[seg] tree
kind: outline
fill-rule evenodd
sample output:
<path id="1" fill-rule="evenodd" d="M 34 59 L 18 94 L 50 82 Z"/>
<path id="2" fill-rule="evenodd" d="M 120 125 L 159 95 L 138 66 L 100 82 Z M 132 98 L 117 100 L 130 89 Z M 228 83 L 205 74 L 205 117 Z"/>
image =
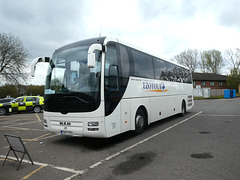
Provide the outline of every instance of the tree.
<path id="1" fill-rule="evenodd" d="M 0 98 L 5 98 L 7 96 L 14 97 L 18 97 L 19 95 L 19 93 L 15 85 L 13 85 L 7 84 L 7 85 L 0 87 Z"/>
<path id="2" fill-rule="evenodd" d="M 35 95 L 35 96 L 39 95 L 43 96 L 44 92 L 44 85 L 38 86 L 35 85 L 31 85 L 27 87 L 26 92 L 27 95 Z"/>
<path id="3" fill-rule="evenodd" d="M 232 89 L 236 89 L 237 91 L 238 87 L 238 84 L 240 84 L 240 70 L 236 68 L 234 70 L 233 68 L 230 72 L 230 75 L 227 76 L 227 84 L 228 88 Z"/>
<path id="4" fill-rule="evenodd" d="M 226 62 L 228 62 L 234 71 L 234 69 L 239 69 L 240 67 L 240 49 L 236 49 L 235 53 L 232 49 L 227 49 L 225 52 L 225 58 Z"/>
<path id="5" fill-rule="evenodd" d="M 24 48 L 23 44 L 20 39 L 11 34 L 2 33 L 2 35 L 0 32 L 0 78 L 4 81 L 8 83 L 20 84 L 19 83 L 21 80 L 26 81 L 27 79 L 27 75 L 25 72 L 25 65 L 27 60 L 28 54 L 29 56 L 28 51 Z"/>
<path id="6" fill-rule="evenodd" d="M 201 54 L 201 65 L 202 72 L 204 72 L 218 74 L 220 73 L 221 69 L 224 65 L 224 63 L 223 58 L 220 51 L 216 50 L 210 50 L 206 51 L 203 51 Z"/>
<path id="7" fill-rule="evenodd" d="M 174 56 L 173 60 L 176 60 L 178 63 L 187 67 L 192 71 L 190 72 L 194 72 L 196 70 L 199 63 L 199 53 L 197 49 L 189 49 L 187 50 L 186 50 L 178 55 Z"/>

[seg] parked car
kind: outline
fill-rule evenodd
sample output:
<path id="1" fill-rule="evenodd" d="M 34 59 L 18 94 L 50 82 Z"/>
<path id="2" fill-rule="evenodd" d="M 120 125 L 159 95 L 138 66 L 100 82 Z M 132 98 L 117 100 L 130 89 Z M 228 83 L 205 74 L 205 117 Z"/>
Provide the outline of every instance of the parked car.
<path id="1" fill-rule="evenodd" d="M 0 103 L 4 103 L 12 101 L 14 98 L 1 98 L 0 101 Z"/>
<path id="2" fill-rule="evenodd" d="M 9 102 L 4 103 L 0 103 L 0 115 L 4 115 L 8 113 L 14 112 L 27 111 L 33 111 L 36 113 L 40 113 L 43 108 L 44 102 L 44 98 L 40 96 L 21 96 Z"/>

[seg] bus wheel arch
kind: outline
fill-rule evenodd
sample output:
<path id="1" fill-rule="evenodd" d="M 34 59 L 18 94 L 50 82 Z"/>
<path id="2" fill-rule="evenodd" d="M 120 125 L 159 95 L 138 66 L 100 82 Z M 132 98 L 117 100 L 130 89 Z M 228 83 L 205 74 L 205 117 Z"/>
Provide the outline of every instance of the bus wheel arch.
<path id="1" fill-rule="evenodd" d="M 180 115 L 183 116 L 186 114 L 186 103 L 184 99 L 183 99 L 181 104 L 181 108 Z"/>
<path id="2" fill-rule="evenodd" d="M 144 106 L 140 106 L 137 110 L 135 116 L 135 128 L 134 133 L 137 134 L 141 134 L 145 129 L 148 124 L 148 116 L 146 108 Z"/>

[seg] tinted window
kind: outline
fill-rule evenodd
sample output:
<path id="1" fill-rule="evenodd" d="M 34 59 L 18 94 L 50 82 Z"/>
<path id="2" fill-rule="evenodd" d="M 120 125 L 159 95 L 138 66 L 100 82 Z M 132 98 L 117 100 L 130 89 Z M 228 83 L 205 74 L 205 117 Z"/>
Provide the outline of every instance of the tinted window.
<path id="1" fill-rule="evenodd" d="M 120 54 L 121 64 L 120 62 L 121 66 L 122 73 L 121 76 L 124 77 L 129 77 L 130 73 L 130 62 L 128 54 L 126 47 L 125 47 L 121 45 L 119 46 L 120 48 Z"/>
<path id="2" fill-rule="evenodd" d="M 183 82 L 183 77 L 182 79 L 183 75 L 182 72 L 182 68 L 177 66 L 177 70 L 176 74 L 177 80 L 175 81 L 179 82 Z"/>
<path id="3" fill-rule="evenodd" d="M 33 101 L 39 101 L 40 99 L 36 97 L 35 98 L 34 96 Z"/>
<path id="4" fill-rule="evenodd" d="M 152 57 L 148 55 L 138 51 L 134 50 L 132 50 L 132 52 L 134 63 L 134 75 L 140 77 L 150 78 L 154 78 L 154 73 L 153 66 Z"/>
<path id="5" fill-rule="evenodd" d="M 26 97 L 26 101 L 29 102 L 29 101 L 33 101 L 33 97 Z"/>
<path id="6" fill-rule="evenodd" d="M 155 58 L 154 59 L 155 76 L 155 80 L 156 79 L 166 80 L 166 65 L 165 61 Z"/>
<path id="7" fill-rule="evenodd" d="M 175 66 L 172 64 L 168 62 L 165 64 L 167 64 L 167 68 L 166 75 L 168 81 L 174 81 L 175 76 L 174 71 Z"/>
<path id="8" fill-rule="evenodd" d="M 108 44 L 106 55 L 106 59 L 107 63 L 112 65 L 116 65 L 118 64 L 117 61 L 117 55 L 116 46 L 114 44 L 110 44 L 109 46 Z"/>
<path id="9" fill-rule="evenodd" d="M 116 46 L 114 45 L 109 45 L 107 49 L 106 55 L 105 70 L 105 88 L 106 88 L 111 91 L 115 91 L 116 89 L 117 88 L 113 88 L 113 84 L 115 84 L 115 87 L 118 87 L 118 70 L 117 53 Z"/>
<path id="10" fill-rule="evenodd" d="M 105 114 L 106 116 L 112 113 L 117 106 L 121 97 L 119 89 L 119 75 L 118 56 L 117 49 L 115 44 L 109 43 L 107 46 L 106 58 L 105 63 L 105 67 L 104 86 L 105 92 L 104 90 L 105 96 Z"/>
<path id="11" fill-rule="evenodd" d="M 192 83 L 191 75 L 190 70 L 186 69 L 183 69 L 183 82 L 186 83 Z"/>

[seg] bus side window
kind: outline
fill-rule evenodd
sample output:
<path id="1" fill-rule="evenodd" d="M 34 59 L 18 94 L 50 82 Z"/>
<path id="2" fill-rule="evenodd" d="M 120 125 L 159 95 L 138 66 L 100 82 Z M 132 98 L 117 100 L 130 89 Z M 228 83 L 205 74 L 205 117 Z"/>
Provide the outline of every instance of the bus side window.
<path id="1" fill-rule="evenodd" d="M 186 76 L 185 80 L 186 78 L 185 83 L 190 83 L 191 85 L 192 82 L 190 70 L 187 70 L 186 68 L 185 73 L 185 78 Z"/>
<path id="2" fill-rule="evenodd" d="M 105 73 L 105 88 L 109 91 L 117 91 L 119 86 L 118 85 L 118 68 L 117 55 L 116 46 L 114 44 L 110 44 L 109 46 L 108 44 L 106 55 Z"/>
<path id="3" fill-rule="evenodd" d="M 173 68 L 174 70 L 174 65 L 171 63 L 167 62 L 166 65 L 167 63 L 167 69 L 166 76 L 168 80 L 169 81 L 173 81 L 174 77 L 174 73 L 173 70 L 174 72 Z"/>
<path id="4" fill-rule="evenodd" d="M 120 45 L 119 44 L 120 56 L 120 60 L 119 65 L 120 63 L 119 72 L 120 74 L 119 75 L 120 87 L 122 88 L 126 88 L 128 81 L 130 75 L 131 77 L 133 67 L 131 63 L 133 62 L 130 60 L 129 53 L 128 55 L 129 50 L 126 46 Z"/>
<path id="5" fill-rule="evenodd" d="M 105 91 L 104 90 L 105 100 L 105 115 L 107 116 L 112 113 L 117 106 L 120 100 L 119 91 L 119 74 L 118 59 L 116 45 L 112 43 L 108 43 L 110 44 L 107 44 L 107 49 L 105 63 L 104 85 Z"/>
<path id="6" fill-rule="evenodd" d="M 109 70 L 109 74 L 108 79 L 109 81 L 108 86 L 110 91 L 117 91 L 119 90 L 118 79 L 119 79 L 118 76 L 119 72 L 118 74 L 118 66 L 116 65 L 110 65 Z"/>
<path id="7" fill-rule="evenodd" d="M 129 77 L 130 73 L 130 61 L 128 55 L 128 53 L 126 47 L 125 47 L 121 45 L 119 46 L 120 48 L 120 56 L 121 62 L 120 60 L 121 64 L 121 72 L 122 70 L 121 76 L 127 78 Z"/>
<path id="8" fill-rule="evenodd" d="M 153 60 L 152 56 L 146 54 L 136 50 L 132 49 L 132 53 L 134 62 L 134 75 L 138 77 L 150 78 L 154 79 L 155 78 L 154 75 L 153 64 Z"/>
<path id="9" fill-rule="evenodd" d="M 182 69 L 183 68 L 179 67 L 177 69 L 177 82 L 181 82 L 182 83 L 183 82 L 183 78 Z"/>
<path id="10" fill-rule="evenodd" d="M 177 66 L 175 65 L 173 65 L 173 81 L 176 82 L 177 82 Z"/>
<path id="11" fill-rule="evenodd" d="M 154 61 L 155 75 L 155 79 L 166 80 L 167 80 L 166 77 L 166 72 L 165 74 L 166 68 L 166 63 L 160 59 L 155 58 L 153 59 Z"/>

